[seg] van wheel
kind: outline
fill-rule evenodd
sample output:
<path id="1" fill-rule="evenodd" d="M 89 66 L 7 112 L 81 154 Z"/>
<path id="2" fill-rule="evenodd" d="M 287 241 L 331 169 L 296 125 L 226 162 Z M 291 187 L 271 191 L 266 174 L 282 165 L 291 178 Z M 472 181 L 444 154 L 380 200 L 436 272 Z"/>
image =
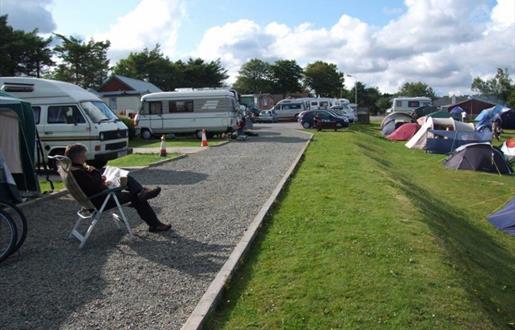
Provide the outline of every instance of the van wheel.
<path id="1" fill-rule="evenodd" d="M 148 140 L 152 139 L 152 135 L 150 131 L 151 130 L 145 129 L 144 128 L 141 132 L 141 136 L 143 139 Z"/>
<path id="2" fill-rule="evenodd" d="M 309 129 L 311 126 L 309 122 L 307 121 L 305 121 L 302 125 L 305 129 Z"/>

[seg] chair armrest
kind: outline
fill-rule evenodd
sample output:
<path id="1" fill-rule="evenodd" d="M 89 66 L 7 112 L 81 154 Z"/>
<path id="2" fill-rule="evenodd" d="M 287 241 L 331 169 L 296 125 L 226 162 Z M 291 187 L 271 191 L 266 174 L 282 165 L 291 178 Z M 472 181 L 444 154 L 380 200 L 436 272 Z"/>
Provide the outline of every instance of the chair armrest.
<path id="1" fill-rule="evenodd" d="M 107 189 L 101 192 L 88 197 L 89 200 L 91 200 L 98 197 L 109 194 L 115 192 L 121 191 L 125 188 L 121 187 L 117 187 L 115 188 Z"/>

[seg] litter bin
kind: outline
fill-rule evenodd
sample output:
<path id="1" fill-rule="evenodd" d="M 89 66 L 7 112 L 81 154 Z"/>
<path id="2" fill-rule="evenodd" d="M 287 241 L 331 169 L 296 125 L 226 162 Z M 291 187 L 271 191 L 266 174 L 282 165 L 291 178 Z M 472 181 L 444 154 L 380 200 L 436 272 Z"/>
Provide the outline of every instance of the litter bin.
<path id="1" fill-rule="evenodd" d="M 358 108 L 357 113 L 358 119 L 358 123 L 367 124 L 371 123 L 370 122 L 370 116 L 368 108 Z"/>

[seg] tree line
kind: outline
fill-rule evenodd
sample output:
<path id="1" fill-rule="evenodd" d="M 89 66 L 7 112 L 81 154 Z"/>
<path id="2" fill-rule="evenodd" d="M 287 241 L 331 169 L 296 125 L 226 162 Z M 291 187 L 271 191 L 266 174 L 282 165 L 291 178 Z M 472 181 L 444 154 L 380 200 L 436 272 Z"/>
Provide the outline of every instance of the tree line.
<path id="1" fill-rule="evenodd" d="M 71 82 L 85 88 L 97 89 L 111 73 L 122 75 L 151 82 L 163 90 L 173 90 L 180 87 L 191 88 L 224 86 L 228 77 L 227 70 L 219 61 L 206 61 L 200 58 L 173 61 L 163 54 L 158 44 L 153 48 L 131 53 L 111 67 L 107 53 L 110 46 L 110 41 L 83 40 L 77 37 L 58 34 L 45 38 L 38 35 L 38 29 L 28 32 L 13 29 L 8 23 L 7 16 L 0 16 L 0 76 L 34 76 Z M 358 107 L 367 107 L 372 112 L 382 112 L 391 106 L 391 99 L 395 96 L 425 96 L 435 99 L 436 95 L 432 87 L 423 82 L 407 82 L 394 94 L 383 93 L 376 87 L 358 82 L 348 90 L 345 85 L 345 76 L 335 64 L 319 61 L 308 64 L 303 68 L 294 60 L 280 59 L 272 63 L 255 58 L 243 64 L 239 71 L 233 87 L 242 94 L 253 94 L 266 93 L 286 95 L 302 93 L 324 97 L 346 98 L 353 101 L 357 91 Z M 507 69 L 498 69 L 494 78 L 485 81 L 478 77 L 473 80 L 470 88 L 475 92 L 493 97 L 515 108 L 515 86 L 512 82 Z"/>

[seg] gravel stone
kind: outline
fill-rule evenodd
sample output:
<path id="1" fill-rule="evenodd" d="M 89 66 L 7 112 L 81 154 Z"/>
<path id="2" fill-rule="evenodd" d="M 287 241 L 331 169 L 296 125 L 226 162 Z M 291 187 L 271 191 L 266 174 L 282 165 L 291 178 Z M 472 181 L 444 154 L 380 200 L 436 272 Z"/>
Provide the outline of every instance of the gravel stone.
<path id="1" fill-rule="evenodd" d="M 307 135 L 296 130 L 297 124 L 278 124 L 274 125 L 256 125 L 257 137 L 251 137 L 245 142 L 234 142 L 199 153 L 177 161 L 132 173 L 144 185 L 163 187 L 163 191 L 151 204 L 162 221 L 172 225 L 173 232 L 152 235 L 133 209 L 124 208 L 136 236 L 132 242 L 107 216 L 97 225 L 84 250 L 78 250 L 78 241 L 68 238 L 79 205 L 68 195 L 45 202 L 28 205 L 24 210 L 29 223 L 29 237 L 19 253 L 0 265 L 0 329 L 159 329 L 166 328 L 179 329 L 185 321 L 240 239 L 247 227 L 268 198 L 307 140 Z"/>

